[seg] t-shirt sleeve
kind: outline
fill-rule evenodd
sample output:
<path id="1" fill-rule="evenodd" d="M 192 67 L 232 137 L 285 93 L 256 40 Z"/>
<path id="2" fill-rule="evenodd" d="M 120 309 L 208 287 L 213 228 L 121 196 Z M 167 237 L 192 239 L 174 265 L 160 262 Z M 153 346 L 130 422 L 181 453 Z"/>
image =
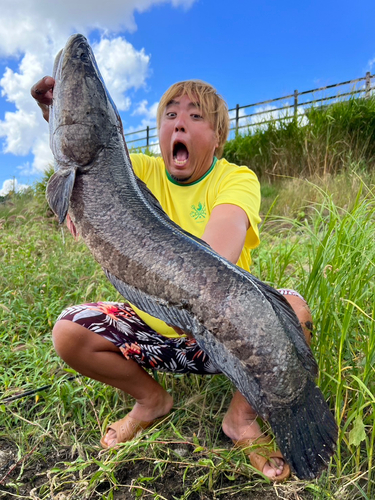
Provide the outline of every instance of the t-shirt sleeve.
<path id="1" fill-rule="evenodd" d="M 259 215 L 260 203 L 260 185 L 256 174 L 248 168 L 244 166 L 236 168 L 226 175 L 221 182 L 212 208 L 218 205 L 225 204 L 230 204 L 238 206 L 244 210 L 249 219 L 250 225 L 245 242 L 245 246 L 249 248 L 256 248 L 260 243 L 258 225 L 261 220 Z"/>
<path id="2" fill-rule="evenodd" d="M 133 168 L 134 173 L 143 181 L 146 182 L 145 177 L 147 170 L 147 156 L 143 154 L 137 153 L 131 153 L 130 156 L 131 161 Z"/>

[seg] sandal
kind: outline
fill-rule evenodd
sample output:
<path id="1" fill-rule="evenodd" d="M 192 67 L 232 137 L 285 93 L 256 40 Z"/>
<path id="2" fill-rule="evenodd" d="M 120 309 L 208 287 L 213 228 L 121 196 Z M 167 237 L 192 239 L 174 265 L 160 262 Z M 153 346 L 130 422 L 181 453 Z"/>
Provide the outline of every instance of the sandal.
<path id="1" fill-rule="evenodd" d="M 238 441 L 232 440 L 236 448 L 240 448 L 242 450 L 248 455 L 251 465 L 264 476 L 263 469 L 266 463 L 273 458 L 280 458 L 284 460 L 283 472 L 279 475 L 272 478 L 265 476 L 270 480 L 276 482 L 281 482 L 287 479 L 291 475 L 290 467 L 286 462 L 280 450 L 274 450 L 272 446 L 269 446 L 273 439 L 269 436 L 261 437 L 253 441 L 250 439 L 243 439 Z M 249 452 L 247 448 L 255 448 L 254 450 Z M 267 446 L 261 446 L 263 445 L 269 445 Z"/>
<path id="2" fill-rule="evenodd" d="M 110 430 L 114 430 L 116 433 L 116 444 L 113 446 L 108 446 L 104 441 L 104 436 L 101 438 L 100 443 L 103 448 L 107 449 L 115 446 L 118 444 L 126 442 L 131 440 L 135 438 L 140 435 L 142 431 L 153 425 L 158 419 L 150 421 L 141 421 L 134 418 L 127 414 L 124 418 L 119 420 L 107 427 L 106 433 Z"/>

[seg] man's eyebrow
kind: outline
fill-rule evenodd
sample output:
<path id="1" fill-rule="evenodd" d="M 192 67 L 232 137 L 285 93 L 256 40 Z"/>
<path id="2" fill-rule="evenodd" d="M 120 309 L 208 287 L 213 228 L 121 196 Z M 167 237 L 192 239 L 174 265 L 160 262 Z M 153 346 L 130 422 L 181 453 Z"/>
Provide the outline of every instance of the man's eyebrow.
<path id="1" fill-rule="evenodd" d="M 166 104 L 166 108 L 167 108 L 173 105 L 179 105 L 180 103 L 180 102 L 173 99 L 172 99 Z"/>
<path id="2" fill-rule="evenodd" d="M 171 106 L 176 105 L 180 105 L 180 102 L 176 100 L 172 99 L 166 104 L 166 109 Z M 191 102 L 188 104 L 188 108 L 196 108 L 200 109 L 201 107 L 199 102 Z"/>
<path id="3" fill-rule="evenodd" d="M 200 109 L 201 107 L 199 102 L 190 102 L 188 106 L 188 108 L 196 108 Z"/>

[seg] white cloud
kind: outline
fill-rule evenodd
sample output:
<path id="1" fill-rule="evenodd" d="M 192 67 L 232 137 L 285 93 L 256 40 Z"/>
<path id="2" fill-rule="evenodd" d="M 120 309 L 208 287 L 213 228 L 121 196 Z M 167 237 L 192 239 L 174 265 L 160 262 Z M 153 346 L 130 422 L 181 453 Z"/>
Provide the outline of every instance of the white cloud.
<path id="1" fill-rule="evenodd" d="M 150 125 L 152 124 L 154 126 L 156 122 L 156 118 L 157 110 L 159 102 L 156 102 L 149 107 L 148 106 L 148 101 L 146 100 L 142 100 L 138 105 L 137 107 L 132 114 L 132 116 L 144 116 L 146 117 L 142 120 L 143 125 Z"/>
<path id="2" fill-rule="evenodd" d="M 188 9 L 196 0 L 108 0 L 104 2 L 100 0 L 57 0 L 53 2 L 46 0 L 2 0 L 1 5 L 0 31 L 2 35 L 0 39 L 0 54 L 4 56 L 10 56 L 27 52 L 34 46 L 38 52 L 46 45 L 55 45 L 55 52 L 61 47 L 67 37 L 74 32 L 80 32 L 87 35 L 92 29 L 98 29 L 104 33 L 117 33 L 122 30 L 131 31 L 137 30 L 134 18 L 134 11 L 144 12 L 154 5 L 170 3 L 175 7 L 181 7 Z"/>
<path id="3" fill-rule="evenodd" d="M 97 44 L 93 44 L 93 48 L 97 62 L 105 82 L 111 95 L 119 110 L 125 110 L 129 109 L 131 103 L 130 98 L 125 96 L 124 93 L 131 88 L 137 89 L 145 85 L 145 81 L 148 74 L 148 68 L 150 56 L 146 55 L 144 49 L 137 51 L 131 44 L 121 37 L 110 40 L 108 39 L 103 39 Z"/>
<path id="4" fill-rule="evenodd" d="M 4 152 L 8 153 L 12 153 L 16 155 L 27 155 L 33 144 L 35 137 L 35 130 L 37 122 L 36 118 L 36 114 L 28 113 L 22 110 L 18 110 L 14 113 L 8 112 L 5 115 L 5 120 L 0 123 L 0 136 L 5 137 L 5 143 Z"/>
<path id="5" fill-rule="evenodd" d="M 21 61 L 19 68 L 19 73 L 15 72 L 8 67 L 0 81 L 2 89 L 1 96 L 6 96 L 8 101 L 15 103 L 19 107 L 26 108 L 30 110 L 34 108 L 32 100 L 30 97 L 30 89 L 33 84 L 43 73 L 44 68 L 47 64 L 46 61 L 51 62 L 51 52 L 47 52 L 40 56 L 27 52 Z"/>
<path id="6" fill-rule="evenodd" d="M 39 172 L 43 172 L 49 168 L 54 162 L 53 156 L 49 146 L 49 136 L 47 131 L 42 134 L 35 140 L 33 145 L 32 152 L 34 156 L 34 161 L 32 167 L 32 172 L 35 173 Z"/>
<path id="7" fill-rule="evenodd" d="M 17 179 L 8 179 L 3 182 L 2 190 L 1 188 L 0 191 L 0 196 L 5 196 L 9 193 L 13 191 L 15 192 L 19 192 L 24 190 L 28 188 L 29 186 L 25 184 L 22 184 L 18 183 Z"/>
<path id="8" fill-rule="evenodd" d="M 78 32 L 88 36 L 93 29 L 97 29 L 102 36 L 101 42 L 92 45 L 103 77 L 116 104 L 120 110 L 128 110 L 131 104 L 129 90 L 136 90 L 144 86 L 149 73 L 150 57 L 143 49 L 137 50 L 121 36 L 113 37 L 122 30 L 132 31 L 136 30 L 134 12 L 143 12 L 157 4 L 170 4 L 174 7 L 188 8 L 197 0 L 108 0 L 104 2 L 97 0 L 57 0 L 52 3 L 47 0 L 2 0 L 0 22 L 0 57 L 14 57 L 20 60 L 18 70 L 6 69 L 0 81 L 2 97 L 15 105 L 16 110 L 12 113 L 8 111 L 0 121 L 0 138 L 3 138 L 3 151 L 17 155 L 25 155 L 31 152 L 36 156 L 30 170 L 39 173 L 52 161 L 48 148 L 47 127 L 38 108 L 30 95 L 30 87 L 44 75 L 51 74 L 54 56 L 64 44 L 71 33 Z M 145 120 L 151 120 L 151 115 L 145 115 Z M 149 113 L 153 112 L 151 107 Z"/>
<path id="9" fill-rule="evenodd" d="M 7 68 L 0 82 L 2 89 L 2 95 L 6 100 L 15 104 L 16 108 L 16 112 L 9 112 L 5 113 L 4 120 L 0 121 L 0 137 L 4 137 L 3 151 L 17 155 L 25 155 L 29 153 L 42 130 L 46 130 L 46 125 L 37 106 L 30 95 L 30 89 L 33 83 L 37 81 L 46 71 L 43 71 L 47 60 L 51 61 L 52 57 L 51 52 L 47 58 L 48 50 L 40 58 L 35 54 L 29 52 L 25 54 L 19 66 L 19 73 Z"/>

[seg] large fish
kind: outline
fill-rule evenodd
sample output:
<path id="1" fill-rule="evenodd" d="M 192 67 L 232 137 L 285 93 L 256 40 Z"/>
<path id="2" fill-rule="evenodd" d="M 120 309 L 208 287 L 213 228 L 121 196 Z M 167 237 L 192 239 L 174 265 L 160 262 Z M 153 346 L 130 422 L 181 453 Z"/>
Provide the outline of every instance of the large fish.
<path id="1" fill-rule="evenodd" d="M 134 174 L 123 134 L 121 121 L 104 83 L 87 40 L 81 35 L 73 35 L 56 58 L 53 76 L 56 81 L 50 115 L 50 141 L 56 164 L 55 171 L 48 185 L 47 196 L 50 205 L 63 223 L 68 212 L 94 257 L 102 266 L 113 285 L 123 296 L 142 310 L 192 334 L 211 360 L 235 385 L 262 418 L 269 421 L 283 455 L 299 478 L 314 478 L 326 467 L 334 451 L 337 434 L 337 426 L 321 392 L 314 382 L 317 372 L 317 365 L 307 344 L 296 316 L 284 298 L 273 289 L 217 254 L 206 244 L 183 230 L 169 219 L 148 189 Z"/>

